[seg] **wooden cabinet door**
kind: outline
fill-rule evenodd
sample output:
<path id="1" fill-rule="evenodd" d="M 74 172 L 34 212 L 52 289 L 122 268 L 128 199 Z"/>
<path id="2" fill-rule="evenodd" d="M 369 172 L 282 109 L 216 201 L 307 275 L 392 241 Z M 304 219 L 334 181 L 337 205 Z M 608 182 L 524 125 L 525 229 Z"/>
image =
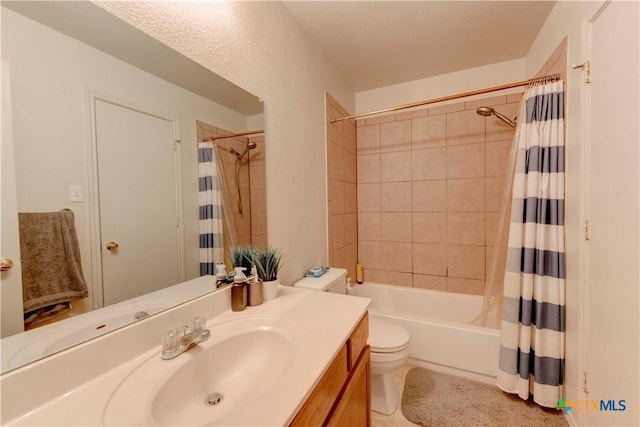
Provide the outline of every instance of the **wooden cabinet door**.
<path id="1" fill-rule="evenodd" d="M 334 359 L 326 372 L 289 427 L 305 427 L 325 425 L 327 417 L 348 378 L 347 359 L 347 346 L 343 345 L 337 356 Z"/>
<path id="2" fill-rule="evenodd" d="M 368 345 L 363 351 L 354 369 L 342 396 L 333 413 L 325 424 L 330 427 L 339 427 L 343 426 L 358 427 L 370 426 L 370 351 Z"/>

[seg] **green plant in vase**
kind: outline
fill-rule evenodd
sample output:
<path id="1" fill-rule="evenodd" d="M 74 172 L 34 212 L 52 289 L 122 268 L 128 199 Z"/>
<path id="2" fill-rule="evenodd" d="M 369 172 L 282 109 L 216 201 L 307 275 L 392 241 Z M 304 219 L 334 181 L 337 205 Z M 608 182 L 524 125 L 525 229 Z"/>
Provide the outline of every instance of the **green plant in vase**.
<path id="1" fill-rule="evenodd" d="M 230 249 L 230 256 L 232 265 L 234 268 L 239 267 L 245 268 L 244 272 L 247 276 L 250 274 L 252 265 L 254 264 L 254 260 L 256 256 L 256 250 L 251 246 L 232 246 Z"/>
<path id="2" fill-rule="evenodd" d="M 280 250 L 268 247 L 263 249 L 256 251 L 254 262 L 256 266 L 259 278 L 265 281 L 272 281 L 278 279 L 278 274 L 283 263 L 283 256 Z"/>
<path id="3" fill-rule="evenodd" d="M 278 274 L 283 264 L 283 255 L 280 250 L 268 247 L 256 251 L 254 261 L 259 278 L 264 282 L 264 298 L 268 300 L 276 297 L 278 292 L 278 284 L 279 286 Z"/>

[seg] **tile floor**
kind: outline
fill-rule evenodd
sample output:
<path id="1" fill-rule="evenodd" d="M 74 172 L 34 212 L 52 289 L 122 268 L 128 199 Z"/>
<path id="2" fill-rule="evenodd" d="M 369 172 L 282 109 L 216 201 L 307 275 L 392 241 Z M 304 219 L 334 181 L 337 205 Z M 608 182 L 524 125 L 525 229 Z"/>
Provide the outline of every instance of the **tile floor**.
<path id="1" fill-rule="evenodd" d="M 394 413 L 390 415 L 385 415 L 372 411 L 372 421 L 371 423 L 372 427 L 413 427 L 418 425 L 411 422 L 405 418 L 401 410 L 401 401 Z M 399 390 L 402 391 L 404 388 L 404 383 L 407 371 L 415 366 L 406 363 L 403 367 L 394 372 L 394 379 Z"/>

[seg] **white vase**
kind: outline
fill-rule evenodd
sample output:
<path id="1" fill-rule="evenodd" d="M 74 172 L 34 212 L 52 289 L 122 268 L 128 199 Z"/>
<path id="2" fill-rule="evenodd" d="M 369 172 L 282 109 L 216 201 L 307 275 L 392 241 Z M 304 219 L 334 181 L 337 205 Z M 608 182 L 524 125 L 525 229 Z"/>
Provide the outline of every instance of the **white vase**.
<path id="1" fill-rule="evenodd" d="M 272 281 L 263 281 L 263 294 L 264 300 L 268 300 L 276 298 L 276 297 L 278 293 L 279 279 L 276 279 Z"/>

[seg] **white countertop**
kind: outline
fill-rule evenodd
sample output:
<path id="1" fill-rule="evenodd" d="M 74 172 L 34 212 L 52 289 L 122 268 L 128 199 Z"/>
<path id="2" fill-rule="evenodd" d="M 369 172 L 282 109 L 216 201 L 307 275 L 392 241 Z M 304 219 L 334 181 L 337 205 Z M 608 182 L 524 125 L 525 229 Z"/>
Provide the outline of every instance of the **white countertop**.
<path id="1" fill-rule="evenodd" d="M 151 315 L 207 294 L 213 290 L 215 279 L 205 276 L 177 284 L 172 286 L 121 302 L 87 312 L 79 316 L 75 316 L 4 338 L 0 341 L 1 349 L 1 368 L 0 372 L 5 373 L 71 346 L 76 345 L 120 328 L 136 321 L 135 314 L 142 311 Z"/>
<path id="2" fill-rule="evenodd" d="M 369 299 L 281 286 L 278 297 L 255 307 L 247 307 L 243 312 L 232 312 L 229 307 L 229 288 L 221 290 L 105 336 L 4 375 L 0 379 L 2 390 L 2 425 L 104 425 L 104 413 L 110 398 L 119 385 L 142 363 L 154 357 L 160 358 L 159 336 L 168 327 L 181 327 L 180 321 L 198 315 L 210 317 L 207 323 L 213 340 L 216 333 L 216 324 L 246 317 L 267 316 L 282 318 L 292 323 L 300 340 L 295 359 L 273 390 L 257 402 L 247 402 L 246 410 L 232 416 L 233 425 L 281 426 L 289 424 L 310 394 L 335 355 L 349 336 L 368 307 Z M 131 425 L 149 425 L 149 419 L 132 419 L 126 421 Z M 141 348 L 132 355 L 131 346 Z M 69 381 L 60 371 L 69 373 Z M 144 346 L 144 342 L 157 344 Z"/>

